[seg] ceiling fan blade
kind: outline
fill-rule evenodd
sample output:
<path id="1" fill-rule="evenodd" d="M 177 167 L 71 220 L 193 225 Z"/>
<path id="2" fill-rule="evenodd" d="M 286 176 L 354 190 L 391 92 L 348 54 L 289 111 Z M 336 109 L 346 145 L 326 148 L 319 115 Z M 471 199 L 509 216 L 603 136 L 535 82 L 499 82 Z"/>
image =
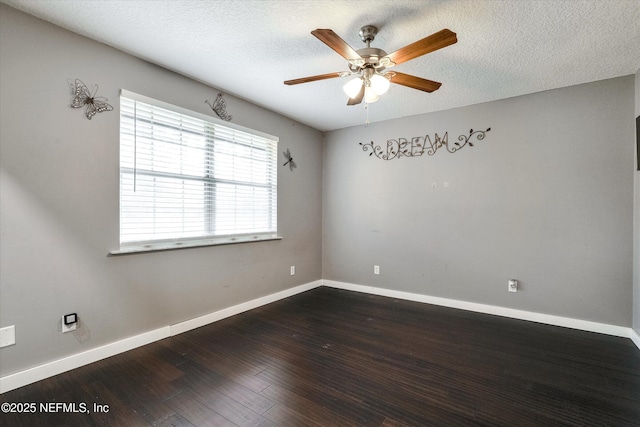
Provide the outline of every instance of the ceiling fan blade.
<path id="1" fill-rule="evenodd" d="M 358 94 L 353 98 L 349 98 L 348 101 L 347 105 L 349 106 L 353 105 L 357 105 L 361 103 L 364 97 L 365 91 L 365 87 L 363 84 Z"/>
<path id="2" fill-rule="evenodd" d="M 330 29 L 316 29 L 310 33 L 313 35 L 347 60 L 361 59 L 361 56 L 347 43 L 343 39 Z"/>
<path id="3" fill-rule="evenodd" d="M 444 29 L 440 31 L 402 48 L 386 56 L 397 65 L 415 58 L 456 43 L 457 39 L 456 33 L 453 32 L 448 29 Z"/>
<path id="4" fill-rule="evenodd" d="M 412 88 L 427 92 L 432 92 L 441 87 L 441 83 L 398 72 L 394 72 L 396 74 L 391 77 L 391 82 Z"/>
<path id="5" fill-rule="evenodd" d="M 329 73 L 320 75 L 312 76 L 296 79 L 284 81 L 284 84 L 289 85 L 294 85 L 304 83 L 339 77 L 341 76 L 342 72 L 335 72 L 333 73 Z"/>

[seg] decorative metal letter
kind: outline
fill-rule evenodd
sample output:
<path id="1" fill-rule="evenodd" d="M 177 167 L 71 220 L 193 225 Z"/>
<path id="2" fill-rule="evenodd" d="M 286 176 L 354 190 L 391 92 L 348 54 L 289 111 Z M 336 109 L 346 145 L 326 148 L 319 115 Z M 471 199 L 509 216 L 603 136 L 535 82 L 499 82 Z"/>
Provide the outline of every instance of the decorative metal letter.
<path id="1" fill-rule="evenodd" d="M 359 143 L 365 153 L 371 149 L 370 156 L 374 155 L 383 160 L 389 160 L 402 157 L 417 157 L 421 156 L 425 153 L 432 157 L 440 148 L 444 147 L 450 153 L 454 153 L 460 149 L 467 145 L 473 147 L 473 137 L 478 141 L 484 140 L 486 133 L 492 129 L 490 127 L 483 131 L 475 131 L 471 129 L 468 135 L 460 135 L 451 147 L 449 144 L 447 131 L 442 137 L 435 132 L 433 140 L 428 134 L 423 137 L 413 137 L 410 141 L 405 138 L 391 139 L 387 140 L 385 149 L 379 145 L 374 145 L 373 141 L 367 144 Z"/>

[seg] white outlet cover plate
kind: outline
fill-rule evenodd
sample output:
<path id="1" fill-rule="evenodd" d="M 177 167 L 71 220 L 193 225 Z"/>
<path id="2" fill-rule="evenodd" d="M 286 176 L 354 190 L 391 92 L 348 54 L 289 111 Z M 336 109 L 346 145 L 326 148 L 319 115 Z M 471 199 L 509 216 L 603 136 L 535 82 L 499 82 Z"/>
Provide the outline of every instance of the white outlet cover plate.
<path id="1" fill-rule="evenodd" d="M 77 329 L 78 322 L 76 320 L 76 322 L 69 325 L 65 325 L 64 320 L 64 316 L 62 316 L 61 326 L 62 326 L 61 330 L 63 334 L 64 333 L 73 331 Z"/>
<path id="2" fill-rule="evenodd" d="M 12 345 L 16 344 L 15 343 L 15 325 L 6 327 L 0 329 L 0 347 L 4 347 Z"/>

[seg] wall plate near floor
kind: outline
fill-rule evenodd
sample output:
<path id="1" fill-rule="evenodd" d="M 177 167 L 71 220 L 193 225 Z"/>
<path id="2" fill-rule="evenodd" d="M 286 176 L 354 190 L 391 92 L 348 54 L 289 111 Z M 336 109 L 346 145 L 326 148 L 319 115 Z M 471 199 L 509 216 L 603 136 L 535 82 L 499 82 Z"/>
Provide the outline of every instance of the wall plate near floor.
<path id="1" fill-rule="evenodd" d="M 62 333 L 65 333 L 73 331 L 77 329 L 78 323 L 78 317 L 76 313 L 72 313 L 67 315 L 62 316 L 61 325 L 61 329 Z"/>
<path id="2" fill-rule="evenodd" d="M 15 343 L 15 325 L 10 326 L 6 327 L 0 329 L 0 348 L 16 344 Z"/>

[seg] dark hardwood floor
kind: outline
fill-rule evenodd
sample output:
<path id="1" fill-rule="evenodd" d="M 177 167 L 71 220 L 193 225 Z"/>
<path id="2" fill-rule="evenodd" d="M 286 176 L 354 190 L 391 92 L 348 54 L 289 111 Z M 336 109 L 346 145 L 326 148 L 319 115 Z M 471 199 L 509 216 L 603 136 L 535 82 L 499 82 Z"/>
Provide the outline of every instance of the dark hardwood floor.
<path id="1" fill-rule="evenodd" d="M 321 287 L 222 321 L 2 394 L 1 402 L 24 403 L 71 403 L 90 414 L 65 412 L 73 407 L 59 407 L 57 412 L 28 414 L 0 414 L 1 425 L 14 426 L 377 426 L 383 427 L 480 425 L 503 426 L 640 426 L 640 350 L 627 339 L 411 302 Z M 109 411 L 99 413 L 96 404 Z"/>

